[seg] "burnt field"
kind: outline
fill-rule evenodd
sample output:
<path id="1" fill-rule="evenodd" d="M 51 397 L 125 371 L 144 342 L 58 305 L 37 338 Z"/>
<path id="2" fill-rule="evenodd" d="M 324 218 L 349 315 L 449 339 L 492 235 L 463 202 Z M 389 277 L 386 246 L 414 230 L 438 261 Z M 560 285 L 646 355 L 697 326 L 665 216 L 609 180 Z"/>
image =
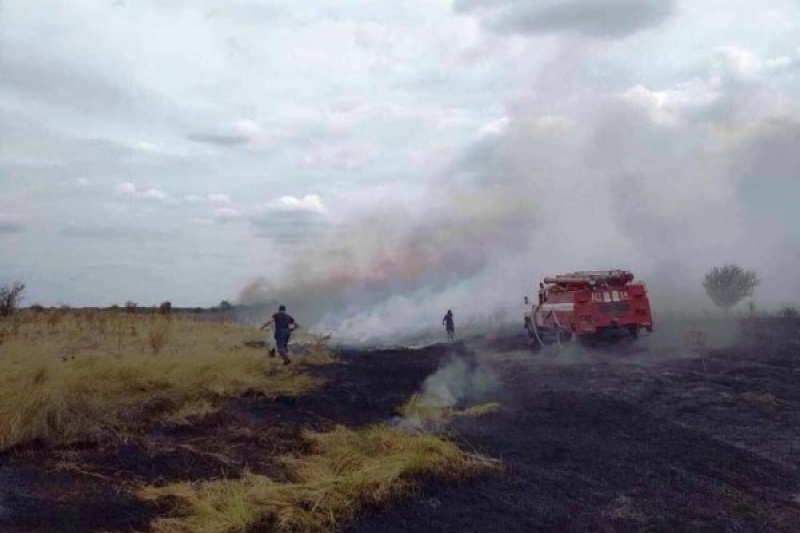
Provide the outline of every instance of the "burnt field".
<path id="1" fill-rule="evenodd" d="M 157 427 L 123 440 L 95 441 L 58 447 L 28 444 L 6 451 L 0 458 L 0 532 L 36 532 L 146 531 L 154 517 L 175 513 L 174 502 L 140 500 L 130 488 L 140 485 L 158 486 L 176 481 L 235 478 L 247 470 L 279 479 L 292 474 L 270 457 L 307 453 L 303 430 L 328 431 L 340 424 L 356 428 L 378 423 L 404 423 L 397 409 L 415 393 L 433 394 L 450 409 L 496 401 L 500 408 L 477 416 L 453 417 L 438 427 L 462 447 L 502 460 L 501 470 L 456 484 L 429 479 L 410 494 L 360 514 L 357 520 L 339 528 L 346 532 L 625 531 L 800 531 L 800 346 L 795 322 L 773 321 L 718 335 L 676 325 L 631 345 L 587 350 L 572 346 L 531 353 L 517 337 L 482 338 L 412 350 L 341 351 L 341 362 L 310 369 L 326 380 L 324 385 L 299 397 L 270 398 L 254 393 L 227 400 L 219 410 L 188 425 Z M 252 531 L 272 531 L 267 522 Z M 407 427 L 417 432 L 426 425 L 413 423 Z"/>
<path id="2" fill-rule="evenodd" d="M 715 342 L 730 341 L 731 332 L 721 331 L 709 336 L 690 329 L 688 335 L 646 339 L 641 343 L 612 349 L 585 351 L 572 348 L 532 354 L 514 351 L 496 353 L 490 342 L 476 348 L 476 353 L 495 353 L 482 362 L 500 377 L 499 397 L 504 409 L 475 420 L 458 419 L 451 429 L 462 444 L 504 460 L 505 472 L 464 486 L 437 486 L 351 528 L 348 532 L 462 531 L 800 531 L 800 347 L 792 325 L 774 323 L 743 332 L 738 345 L 722 348 L 709 347 Z M 510 351 L 514 343 L 494 341 L 495 345 Z M 674 326 L 667 333 L 686 330 Z"/>

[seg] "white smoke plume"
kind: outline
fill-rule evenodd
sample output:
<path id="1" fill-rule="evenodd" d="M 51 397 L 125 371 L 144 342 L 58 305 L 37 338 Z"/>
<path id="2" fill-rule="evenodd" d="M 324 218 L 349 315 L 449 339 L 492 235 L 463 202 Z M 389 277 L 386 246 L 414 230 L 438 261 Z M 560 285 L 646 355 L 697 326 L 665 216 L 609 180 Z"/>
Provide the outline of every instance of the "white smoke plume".
<path id="1" fill-rule="evenodd" d="M 702 276 L 709 268 L 732 261 L 757 271 L 762 281 L 756 296 L 760 305 L 779 305 L 788 293 L 800 291 L 800 278 L 787 278 L 784 272 L 800 258 L 800 247 L 786 222 L 758 211 L 750 203 L 754 187 L 781 195 L 780 183 L 795 179 L 800 162 L 800 108 L 779 87 L 750 75 L 744 80 L 733 57 L 723 51 L 709 59 L 709 74 L 675 86 L 653 89 L 640 85 L 604 87 L 577 75 L 589 52 L 568 50 L 524 93 L 506 103 L 504 120 L 464 149 L 442 173 L 431 176 L 420 192 L 414 187 L 407 198 L 375 198 L 373 210 L 345 217 L 305 246 L 292 249 L 283 279 L 256 281 L 240 293 L 241 304 L 287 304 L 304 321 L 347 338 L 366 341 L 437 326 L 448 307 L 455 311 L 457 323 L 509 309 L 512 317 L 521 316 L 522 296 L 531 294 L 543 276 L 577 269 L 627 268 L 648 282 L 655 310 L 701 312 L 712 307 L 702 291 Z"/>
<path id="2" fill-rule="evenodd" d="M 464 402 L 471 401 L 479 401 L 486 398 L 489 394 L 498 391 L 501 387 L 500 380 L 487 364 L 479 362 L 469 362 L 463 358 L 454 357 L 449 359 L 433 374 L 426 379 L 422 386 L 421 395 L 421 403 L 426 406 L 439 407 L 454 407 Z"/>
<path id="3" fill-rule="evenodd" d="M 501 381 L 488 363 L 488 359 L 484 356 L 474 359 L 453 355 L 443 361 L 439 369 L 423 382 L 420 392 L 412 398 L 403 414 L 393 421 L 396 426 L 407 430 L 422 431 L 435 428 L 447 422 L 452 410 L 473 403 L 484 401 L 502 391 L 503 386 Z"/>

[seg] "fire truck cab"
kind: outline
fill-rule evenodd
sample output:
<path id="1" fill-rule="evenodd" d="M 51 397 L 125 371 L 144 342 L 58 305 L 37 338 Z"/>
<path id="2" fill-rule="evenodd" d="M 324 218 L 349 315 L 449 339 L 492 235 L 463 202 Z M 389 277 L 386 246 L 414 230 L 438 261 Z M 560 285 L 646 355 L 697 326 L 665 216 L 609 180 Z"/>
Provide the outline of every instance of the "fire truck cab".
<path id="1" fill-rule="evenodd" d="M 555 342 L 564 342 L 571 339 L 596 340 L 612 340 L 628 337 L 637 338 L 641 330 L 653 332 L 653 321 L 646 286 L 642 281 L 634 281 L 634 276 L 631 272 L 620 270 L 605 271 L 584 271 L 544 278 L 544 282 L 539 284 L 538 301 L 532 304 L 525 298 L 526 305 L 531 305 L 524 315 L 524 324 L 530 340 L 540 345 Z"/>

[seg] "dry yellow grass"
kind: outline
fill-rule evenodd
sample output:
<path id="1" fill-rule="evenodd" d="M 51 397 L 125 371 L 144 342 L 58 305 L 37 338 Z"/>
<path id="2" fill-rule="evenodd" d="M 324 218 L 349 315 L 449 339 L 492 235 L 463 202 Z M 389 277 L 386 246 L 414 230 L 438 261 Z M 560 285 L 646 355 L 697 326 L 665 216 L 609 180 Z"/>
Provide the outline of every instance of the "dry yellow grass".
<path id="1" fill-rule="evenodd" d="M 130 314 L 122 312 L 80 312 L 59 310 L 40 313 L 24 313 L 0 322 L 0 449 L 37 439 L 55 444 L 90 438 L 103 438 L 124 435 L 158 421 L 182 425 L 214 412 L 220 399 L 252 390 L 269 396 L 302 394 L 320 383 L 303 370 L 303 364 L 319 364 L 332 361 L 323 344 L 308 343 L 297 360 L 305 363 L 284 368 L 280 358 L 267 358 L 266 351 L 246 347 L 244 343 L 262 339 L 264 334 L 253 328 L 217 323 L 201 323 L 186 317 Z M 312 443 L 313 454 L 282 459 L 293 474 L 289 483 L 249 472 L 238 478 L 138 488 L 137 495 L 144 499 L 176 498 L 176 513 L 152 521 L 152 533 L 244 533 L 263 523 L 280 531 L 329 531 L 352 519 L 365 506 L 383 503 L 393 496 L 413 490 L 420 477 L 433 476 L 456 480 L 497 468 L 497 464 L 481 456 L 465 454 L 453 444 L 437 437 L 380 426 L 356 431 L 340 427 L 329 433 L 307 433 L 304 437 Z M 81 465 L 77 455 L 59 462 L 58 468 L 91 476 L 96 475 Z"/>
<path id="2" fill-rule="evenodd" d="M 414 425 L 430 427 L 443 426 L 454 417 L 463 416 L 481 416 L 499 410 L 502 406 L 495 401 L 471 406 L 461 410 L 456 409 L 450 406 L 443 406 L 429 400 L 421 394 L 413 394 L 398 410 L 400 416 Z"/>
<path id="3" fill-rule="evenodd" d="M 226 323 L 200 322 L 189 317 L 133 314 L 111 311 L 81 311 L 54 310 L 40 313 L 26 312 L 0 321 L 0 449 L 36 439 L 57 443 L 124 433 L 162 419 L 178 421 L 213 411 L 214 402 L 223 397 L 254 391 L 270 396 L 301 394 L 317 385 L 318 381 L 296 367 L 282 368 L 279 359 L 269 359 L 264 351 L 245 347 L 243 342 L 263 338 L 255 328 Z M 331 360 L 322 346 L 303 356 L 302 360 L 317 363 Z"/>
<path id="4" fill-rule="evenodd" d="M 497 463 L 481 456 L 465 454 L 453 444 L 431 435 L 413 435 L 383 426 L 356 431 L 340 427 L 329 433 L 309 433 L 305 436 L 314 443 L 315 453 L 298 458 L 286 458 L 296 474 L 292 483 L 279 483 L 265 476 L 248 473 L 238 479 L 219 480 L 200 483 L 182 483 L 161 487 L 145 487 L 138 492 L 140 497 L 153 500 L 169 496 L 177 498 L 180 504 L 175 517 L 157 519 L 150 525 L 153 533 L 243 533 L 261 523 L 278 531 L 315 532 L 331 530 L 349 521 L 365 506 L 383 503 L 391 497 L 412 490 L 420 477 L 433 475 L 448 479 L 459 479 L 484 473 L 497 467 Z"/>
<path id="5" fill-rule="evenodd" d="M 461 411 L 456 411 L 453 416 L 472 416 L 476 417 L 491 413 L 500 410 L 501 404 L 497 402 L 489 402 L 481 404 L 468 407 Z"/>

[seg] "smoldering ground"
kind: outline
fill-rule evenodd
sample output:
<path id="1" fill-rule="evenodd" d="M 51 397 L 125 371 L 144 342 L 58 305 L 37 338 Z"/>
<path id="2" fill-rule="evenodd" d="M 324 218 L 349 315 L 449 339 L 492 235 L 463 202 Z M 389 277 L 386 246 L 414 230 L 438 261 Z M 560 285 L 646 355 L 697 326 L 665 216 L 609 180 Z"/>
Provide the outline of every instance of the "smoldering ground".
<path id="1" fill-rule="evenodd" d="M 502 398 L 504 391 L 504 385 L 492 366 L 494 353 L 476 345 L 460 343 L 451 348 L 449 356 L 442 360 L 437 370 L 425 379 L 418 393 L 411 398 L 392 422 L 395 426 L 406 430 L 417 431 L 435 430 L 441 425 L 446 423 L 449 415 L 457 409 Z"/>
<path id="2" fill-rule="evenodd" d="M 620 380 L 628 379 L 632 375 L 658 373 L 668 361 L 696 359 L 702 360 L 742 342 L 743 332 L 737 320 L 725 318 L 687 319 L 680 317 L 665 318 L 658 330 L 635 341 L 630 339 L 616 343 L 587 344 L 573 341 L 536 348 L 525 346 L 524 342 L 506 343 L 510 339 L 479 337 L 450 345 L 450 355 L 441 362 L 438 369 L 426 378 L 418 391 L 393 421 L 395 426 L 412 431 L 435 431 L 447 423 L 453 414 L 477 405 L 492 403 L 499 408 L 514 408 L 515 399 L 509 395 L 504 381 L 521 372 L 550 377 L 552 388 L 575 387 L 575 381 L 562 382 L 558 369 L 562 369 L 570 375 L 577 371 L 587 373 L 587 383 L 593 383 L 594 376 L 604 375 L 603 387 L 613 387 L 617 376 Z"/>
<path id="3" fill-rule="evenodd" d="M 337 219 L 288 251 L 284 276 L 253 282 L 240 293 L 244 304 L 288 304 L 306 322 L 344 337 L 367 342 L 410 333 L 439 324 L 445 311 L 452 307 L 458 320 L 489 316 L 500 309 L 521 317 L 523 295 L 530 295 L 543 275 L 582 269 L 626 268 L 647 281 L 655 311 L 700 315 L 714 310 L 702 290 L 702 275 L 713 266 L 734 261 L 757 271 L 762 282 L 757 291 L 757 305 L 768 307 L 783 304 L 787 295 L 800 292 L 800 279 L 785 277 L 785 268 L 800 256 L 800 248 L 788 222 L 776 216 L 764 216 L 751 202 L 752 187 L 770 185 L 774 195 L 781 195 L 780 181 L 788 179 L 785 170 L 800 152 L 800 114 L 795 106 L 781 105 L 774 84 L 740 76 L 735 57 L 720 51 L 707 58 L 707 75 L 692 73 L 684 84 L 650 89 L 632 78 L 602 85 L 589 79 L 584 70 L 598 54 L 580 41 L 571 41 L 525 90 L 507 101 L 501 121 L 459 152 L 443 172 L 432 175 L 405 200 L 376 196 L 372 208 L 351 214 L 343 202 Z M 691 100 L 697 91 L 707 96 Z M 392 194 L 404 195 L 400 186 Z"/>

